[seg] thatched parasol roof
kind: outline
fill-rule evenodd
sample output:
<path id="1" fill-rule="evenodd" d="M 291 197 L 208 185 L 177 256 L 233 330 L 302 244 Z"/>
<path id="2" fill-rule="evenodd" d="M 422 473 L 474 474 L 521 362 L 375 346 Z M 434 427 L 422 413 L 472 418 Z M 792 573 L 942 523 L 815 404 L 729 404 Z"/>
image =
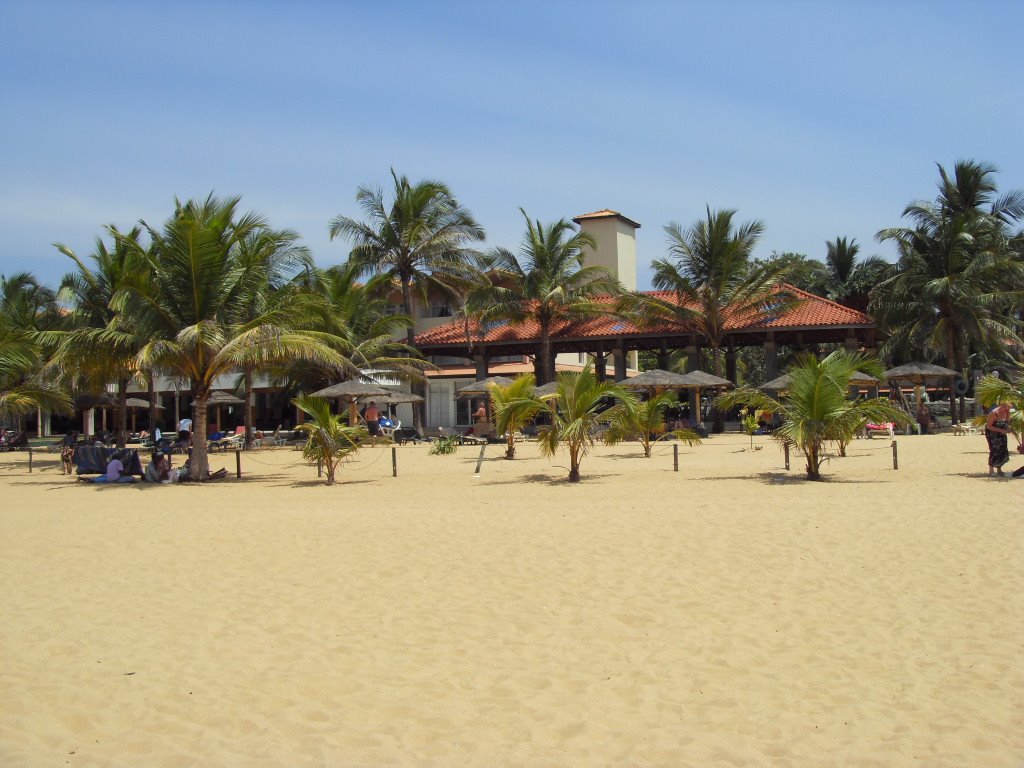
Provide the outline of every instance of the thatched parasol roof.
<path id="1" fill-rule="evenodd" d="M 557 393 L 558 383 L 555 381 L 542 385 L 533 387 L 533 394 L 537 397 L 541 397 Z"/>
<path id="2" fill-rule="evenodd" d="M 390 404 L 415 403 L 424 402 L 425 398 L 416 394 L 401 392 L 389 391 L 387 395 L 383 396 L 363 396 L 357 399 L 364 401 L 373 401 L 379 404 Z"/>
<path id="3" fill-rule="evenodd" d="M 223 405 L 242 405 L 245 401 L 238 397 L 227 392 L 221 391 L 213 391 L 210 395 L 207 401 L 207 407 Z M 191 405 L 195 406 L 197 403 L 193 400 Z"/>
<path id="4" fill-rule="evenodd" d="M 336 398 L 344 398 L 353 399 L 361 397 L 382 398 L 388 396 L 391 392 L 375 384 L 354 380 L 350 380 L 324 388 L 312 393 L 311 396 L 331 399 Z"/>
<path id="5" fill-rule="evenodd" d="M 956 371 L 940 366 L 928 363 L 914 362 L 887 370 L 884 374 L 886 380 L 895 382 L 904 381 L 920 384 L 926 379 L 933 379 L 954 378 L 960 376 Z"/>
<path id="6" fill-rule="evenodd" d="M 866 373 L 857 370 L 849 379 L 851 385 L 866 386 L 868 387 L 875 386 L 880 383 L 878 378 Z"/>
<path id="7" fill-rule="evenodd" d="M 506 386 L 514 382 L 512 379 L 502 376 L 493 376 L 480 381 L 475 381 L 458 388 L 456 391 L 456 397 L 480 396 L 489 394 L 489 388 L 491 384 L 495 385 Z"/>
<path id="8" fill-rule="evenodd" d="M 789 374 L 784 374 L 761 385 L 758 389 L 764 391 L 781 391 L 789 388 L 791 381 Z"/>
<path id="9" fill-rule="evenodd" d="M 126 401 L 126 405 L 131 408 L 149 408 L 150 404 L 147 400 L 139 398 L 128 398 Z M 158 404 L 153 406 L 159 410 L 164 410 L 163 406 Z"/>
<path id="10" fill-rule="evenodd" d="M 628 388 L 685 388 L 689 386 L 683 375 L 659 369 L 652 369 L 643 372 L 634 377 L 621 380 L 617 383 L 621 386 Z"/>
<path id="11" fill-rule="evenodd" d="M 679 385 L 685 388 L 697 388 L 701 389 L 710 388 L 729 388 L 735 385 L 728 380 L 717 376 L 712 375 L 700 370 L 694 370 L 680 377 L 683 382 Z"/>

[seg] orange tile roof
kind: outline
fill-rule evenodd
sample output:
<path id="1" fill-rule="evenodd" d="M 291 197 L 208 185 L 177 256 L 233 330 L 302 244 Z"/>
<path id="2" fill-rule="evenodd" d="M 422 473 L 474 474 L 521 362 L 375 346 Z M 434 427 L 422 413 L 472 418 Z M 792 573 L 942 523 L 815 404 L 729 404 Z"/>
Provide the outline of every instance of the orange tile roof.
<path id="1" fill-rule="evenodd" d="M 574 217 L 573 221 L 578 224 L 585 220 L 601 219 L 606 218 L 619 218 L 636 228 L 641 228 L 640 224 L 616 211 L 609 209 L 602 209 L 602 210 L 584 214 Z"/>
<path id="2" fill-rule="evenodd" d="M 744 320 L 738 316 L 729 319 L 726 324 L 727 331 L 750 331 L 774 329 L 817 328 L 859 326 L 873 326 L 873 321 L 866 314 L 786 284 L 778 289 L 798 297 L 802 302 L 780 316 Z M 682 322 L 662 321 L 655 325 L 640 327 L 627 320 L 608 315 L 580 321 L 556 321 L 550 330 L 553 338 L 582 338 L 624 335 L 669 335 L 695 332 L 692 327 Z M 482 336 L 475 320 L 470 321 L 470 337 L 473 341 L 489 343 L 539 341 L 540 331 L 538 323 L 531 319 L 515 324 L 504 322 L 492 324 Z M 457 320 L 428 330 L 416 336 L 416 344 L 427 346 L 459 344 L 465 346 L 467 337 L 464 320 Z M 645 292 L 674 303 L 676 297 L 672 292 Z M 614 300 L 609 297 L 604 300 L 610 306 Z"/>

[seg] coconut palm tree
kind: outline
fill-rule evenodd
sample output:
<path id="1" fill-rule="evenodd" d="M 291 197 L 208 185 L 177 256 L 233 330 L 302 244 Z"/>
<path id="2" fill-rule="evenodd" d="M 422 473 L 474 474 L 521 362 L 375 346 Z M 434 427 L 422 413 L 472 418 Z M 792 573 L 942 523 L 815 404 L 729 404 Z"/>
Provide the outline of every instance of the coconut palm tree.
<path id="1" fill-rule="evenodd" d="M 70 407 L 70 400 L 54 383 L 51 377 L 44 372 L 44 356 L 40 335 L 62 324 L 55 292 L 42 284 L 27 271 L 7 276 L 0 275 L 0 417 L 15 417 L 24 427 L 23 418 L 33 410 L 44 409 L 54 412 L 67 412 Z"/>
<path id="2" fill-rule="evenodd" d="M 118 326 L 126 320 L 110 306 L 115 293 L 131 285 L 139 285 L 146 280 L 145 263 L 138 255 L 144 250 L 140 242 L 142 230 L 138 226 L 124 234 L 111 225 L 106 229 L 113 239 L 113 247 L 109 248 L 98 236 L 93 253 L 84 259 L 63 243 L 54 243 L 55 248 L 74 262 L 77 270 L 65 275 L 61 283 L 59 297 L 71 307 L 70 330 L 46 334 L 46 338 L 57 345 L 49 364 L 67 379 L 77 379 L 84 387 L 93 391 L 103 391 L 112 380 L 117 385 L 116 422 L 117 446 L 124 449 L 127 441 L 127 389 L 132 379 L 141 373 L 136 367 L 137 339 L 129 333 L 119 333 L 115 344 L 105 332 L 123 330 Z"/>
<path id="3" fill-rule="evenodd" d="M 365 378 L 367 371 L 373 371 L 374 375 L 402 381 L 422 381 L 424 371 L 434 367 L 415 350 L 400 340 L 413 322 L 408 316 L 394 313 L 388 295 L 392 283 L 387 275 L 377 274 L 364 281 L 359 280 L 360 266 L 351 260 L 325 270 L 317 270 L 302 277 L 289 301 L 302 305 L 302 319 L 297 326 L 316 335 L 342 358 L 342 367 L 311 365 L 307 363 L 288 365 L 279 371 L 280 377 L 288 381 L 290 388 L 300 391 L 314 391 L 342 380 Z"/>
<path id="4" fill-rule="evenodd" d="M 855 238 L 848 240 L 844 237 L 838 237 L 833 241 L 826 241 L 826 273 L 825 288 L 827 297 L 844 305 L 863 311 L 867 309 L 870 291 L 878 282 L 891 265 L 879 256 L 873 256 L 858 260 L 857 255 L 861 249 Z"/>
<path id="5" fill-rule="evenodd" d="M 771 434 L 774 439 L 797 446 L 805 454 L 807 480 L 821 480 L 820 467 L 825 459 L 824 450 L 826 442 L 847 442 L 866 421 L 891 422 L 905 426 L 911 421 L 906 413 L 886 399 L 850 399 L 848 395 L 851 377 L 860 370 L 881 377 L 882 371 L 878 362 L 862 354 L 837 350 L 821 360 L 810 354 L 803 355 L 786 371 L 790 378 L 790 387 L 783 399 L 776 399 L 756 389 L 743 387 L 717 398 L 721 407 L 728 408 L 744 405 L 753 409 L 781 415 L 784 423 Z"/>
<path id="6" fill-rule="evenodd" d="M 361 441 L 368 437 L 368 433 L 364 427 L 353 427 L 343 424 L 341 415 L 331 414 L 329 401 L 323 398 L 303 396 L 292 400 L 294 404 L 308 416 L 308 420 L 295 428 L 307 434 L 307 440 L 303 448 L 303 458 L 311 464 L 322 465 L 326 473 L 326 484 L 330 485 L 334 483 L 338 464 L 361 447 Z"/>
<path id="7" fill-rule="evenodd" d="M 237 252 L 238 265 L 244 272 L 238 297 L 232 307 L 233 320 L 241 324 L 251 322 L 263 316 L 269 318 L 272 314 L 280 317 L 280 322 L 295 326 L 303 322 L 303 308 L 308 305 L 296 300 L 294 292 L 285 290 L 296 274 L 309 274 L 315 269 L 309 249 L 300 243 L 300 236 L 291 229 L 274 230 L 268 227 L 257 227 L 239 240 Z M 244 449 L 251 450 L 254 431 L 252 407 L 255 363 L 242 365 L 242 387 L 244 391 L 243 419 L 245 428 Z"/>
<path id="8" fill-rule="evenodd" d="M 574 224 L 563 219 L 548 225 L 530 219 L 525 210 L 520 209 L 527 227 L 518 256 L 505 248 L 496 248 L 489 253 L 488 262 L 494 273 L 495 285 L 490 292 L 489 302 L 481 308 L 480 315 L 483 321 L 505 320 L 517 323 L 532 321 L 538 325 L 540 339 L 535 367 L 537 381 L 543 384 L 553 380 L 555 367 L 551 341 L 552 328 L 556 322 L 586 319 L 608 312 L 610 308 L 596 299 L 602 296 L 620 295 L 623 289 L 616 277 L 606 267 L 585 265 L 586 248 L 596 249 L 596 242 L 589 234 L 577 232 Z"/>
<path id="9" fill-rule="evenodd" d="M 393 189 L 391 203 L 386 203 L 382 189 L 359 187 L 355 198 L 363 211 L 366 220 L 360 221 L 340 215 L 331 220 L 329 230 L 331 239 L 342 236 L 354 242 L 350 257 L 364 272 L 384 274 L 400 286 L 404 314 L 412 318 L 414 293 L 424 302 L 433 294 L 456 296 L 467 266 L 473 255 L 470 244 L 484 240 L 485 234 L 468 209 L 461 205 L 445 184 L 428 179 L 412 185 L 406 176 L 398 176 L 392 168 Z M 414 426 L 422 433 L 422 407 L 418 403 L 414 407 Z M 414 347 L 414 328 L 410 325 L 407 329 L 407 345 Z"/>
<path id="10" fill-rule="evenodd" d="M 664 228 L 668 236 L 670 258 L 653 261 L 653 285 L 657 290 L 669 293 L 669 297 L 639 294 L 629 295 L 622 303 L 622 311 L 642 325 L 667 321 L 692 327 L 703 335 L 711 348 L 713 373 L 718 376 L 724 376 L 722 347 L 731 318 L 778 315 L 794 304 L 794 299 L 778 289 L 790 267 L 785 259 L 770 260 L 754 267 L 750 261 L 751 252 L 764 230 L 763 222 L 755 220 L 737 226 L 734 222 L 736 211 L 727 209 L 713 211 L 707 206 L 706 216 L 685 229 L 673 221 Z M 722 429 L 722 416 L 716 409 L 712 428 L 719 433 Z"/>
<path id="11" fill-rule="evenodd" d="M 544 407 L 544 403 L 532 395 L 536 379 L 531 373 L 514 379 L 510 384 L 503 386 L 496 383 L 489 388 L 495 420 L 495 431 L 499 434 L 507 434 L 507 445 L 505 459 L 515 459 L 515 434 L 533 419 Z"/>
<path id="12" fill-rule="evenodd" d="M 673 436 L 689 445 L 700 444 L 699 434 L 688 429 L 666 431 L 665 411 L 677 403 L 675 392 L 660 392 L 643 401 L 631 396 L 621 400 L 604 438 L 607 445 L 614 445 L 625 440 L 636 439 L 642 444 L 645 458 L 650 458 L 652 443 L 665 437 Z"/>
<path id="13" fill-rule="evenodd" d="M 313 363 L 342 365 L 339 355 L 313 335 L 282 323 L 282 315 L 273 311 L 247 319 L 240 319 L 236 310 L 245 295 L 245 270 L 239 262 L 240 242 L 267 225 L 262 218 L 253 214 L 237 215 L 238 198 L 219 200 L 211 195 L 203 201 L 176 202 L 176 210 L 160 230 L 145 225 L 153 242 L 148 249 L 138 249 L 137 255 L 146 261 L 151 280 L 141 286 L 129 285 L 116 293 L 110 305 L 125 318 L 122 329 L 106 331 L 106 338 L 116 344 L 126 337 L 143 341 L 136 358 L 138 366 L 159 369 L 188 380 L 196 403 L 195 433 L 200 437 L 194 444 L 189 477 L 203 481 L 208 474 L 207 443 L 207 404 L 215 378 L 252 364 L 271 365 L 290 360 L 307 360 Z"/>
<path id="14" fill-rule="evenodd" d="M 620 402 L 632 398 L 631 394 L 614 382 L 599 382 L 593 371 L 592 365 L 588 362 L 580 373 L 563 372 L 556 377 L 557 388 L 554 394 L 541 397 L 550 415 L 550 424 L 541 428 L 538 435 L 539 447 L 543 455 L 553 457 L 564 443 L 569 454 L 570 462 L 569 482 L 580 482 L 580 461 L 594 445 L 596 428 L 601 420 L 615 420 L 617 405 L 601 412 L 611 398 Z"/>
<path id="15" fill-rule="evenodd" d="M 939 195 L 935 202 L 915 202 L 906 207 L 903 213 L 913 226 L 884 229 L 876 235 L 881 241 L 894 241 L 900 256 L 891 276 L 879 283 L 871 295 L 870 311 L 888 337 L 882 352 L 943 358 L 948 368 L 964 372 L 971 349 L 983 349 L 993 356 L 1007 357 L 1007 342 L 1022 344 L 1020 318 L 1011 310 L 1024 304 L 1024 264 L 1013 250 L 1009 225 L 1024 218 L 1024 191 L 1016 190 L 996 198 L 995 167 L 964 160 L 956 164 L 952 178 L 940 165 Z"/>

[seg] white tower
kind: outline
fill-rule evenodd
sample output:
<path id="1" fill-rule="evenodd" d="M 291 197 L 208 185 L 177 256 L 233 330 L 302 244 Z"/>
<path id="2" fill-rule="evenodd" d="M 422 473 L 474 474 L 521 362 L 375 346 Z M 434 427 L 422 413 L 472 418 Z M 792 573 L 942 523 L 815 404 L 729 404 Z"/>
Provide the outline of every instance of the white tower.
<path id="1" fill-rule="evenodd" d="M 615 275 L 627 290 L 635 291 L 637 287 L 636 231 L 641 225 L 615 211 L 607 209 L 574 217 L 573 221 L 579 225 L 582 232 L 589 234 L 593 237 L 597 245 L 596 251 L 587 251 L 586 260 L 588 265 L 597 265 L 606 267 Z"/>

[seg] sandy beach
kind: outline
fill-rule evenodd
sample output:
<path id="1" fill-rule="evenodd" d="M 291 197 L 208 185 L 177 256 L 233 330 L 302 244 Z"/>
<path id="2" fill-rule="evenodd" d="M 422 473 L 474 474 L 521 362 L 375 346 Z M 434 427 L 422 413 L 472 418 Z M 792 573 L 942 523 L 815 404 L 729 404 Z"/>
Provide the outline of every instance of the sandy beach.
<path id="1" fill-rule="evenodd" d="M 473 477 L 478 449 L 463 446 L 454 456 L 429 456 L 425 445 L 398 447 L 398 478 L 392 477 L 390 448 L 369 448 L 341 470 L 339 485 L 326 487 L 292 449 L 263 450 L 242 457 L 244 479 L 197 486 L 96 487 L 60 476 L 55 455 L 39 454 L 31 475 L 24 454 L 0 454 L 0 766 L 879 766 L 1022 766 L 1024 758 L 1024 480 L 989 480 L 982 436 L 899 437 L 899 471 L 894 471 L 888 439 L 860 440 L 824 467 L 827 483 L 805 482 L 798 455 L 787 473 L 776 443 L 732 434 L 680 449 L 680 472 L 672 472 L 672 444 L 660 443 L 649 461 L 635 444 L 601 448 L 584 460 L 580 485 L 564 483 L 567 459 L 541 459 L 532 443 L 521 444 L 517 461 L 501 460 L 501 446 L 489 446 L 480 476 Z M 235 470 L 232 455 L 211 462 Z"/>

